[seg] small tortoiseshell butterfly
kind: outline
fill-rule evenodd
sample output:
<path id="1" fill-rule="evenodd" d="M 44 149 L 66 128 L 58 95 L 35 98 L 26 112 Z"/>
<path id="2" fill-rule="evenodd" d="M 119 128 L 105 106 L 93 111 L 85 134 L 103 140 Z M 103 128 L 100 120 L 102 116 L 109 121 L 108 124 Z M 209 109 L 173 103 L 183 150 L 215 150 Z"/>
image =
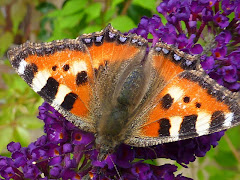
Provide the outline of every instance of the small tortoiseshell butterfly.
<path id="1" fill-rule="evenodd" d="M 233 93 L 217 83 L 206 74 L 202 68 L 198 59 L 171 46 L 160 42 L 154 47 L 150 49 L 146 56 L 147 41 L 143 38 L 134 34 L 123 35 L 109 25 L 103 31 L 81 36 L 75 39 L 68 39 L 39 44 L 28 42 L 9 51 L 8 55 L 12 65 L 29 86 L 69 120 L 81 129 L 96 134 L 96 146 L 99 150 L 102 157 L 111 152 L 121 143 L 139 147 L 150 146 L 205 135 L 235 126 L 240 123 L 240 93 Z"/>

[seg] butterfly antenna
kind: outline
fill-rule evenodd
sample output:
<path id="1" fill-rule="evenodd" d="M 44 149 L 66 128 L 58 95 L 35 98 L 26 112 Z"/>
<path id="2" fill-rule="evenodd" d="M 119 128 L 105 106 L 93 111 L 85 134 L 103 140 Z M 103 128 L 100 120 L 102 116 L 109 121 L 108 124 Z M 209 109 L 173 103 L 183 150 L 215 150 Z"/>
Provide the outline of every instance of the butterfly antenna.
<path id="1" fill-rule="evenodd" d="M 158 159 L 156 151 L 152 148 L 148 146 L 147 148 L 153 151 L 157 160 L 157 157 Z"/>
<path id="2" fill-rule="evenodd" d="M 117 168 L 117 167 L 112 158 L 110 154 L 107 155 L 110 157 L 110 158 L 113 164 L 118 176 L 120 180 L 122 180 L 120 173 Z"/>
<path id="3" fill-rule="evenodd" d="M 37 164 L 42 162 L 51 160 L 56 157 L 59 157 L 64 156 L 68 154 L 69 154 L 71 153 L 67 153 L 63 154 L 52 157 L 44 159 L 37 160 L 32 162 L 32 164 Z"/>

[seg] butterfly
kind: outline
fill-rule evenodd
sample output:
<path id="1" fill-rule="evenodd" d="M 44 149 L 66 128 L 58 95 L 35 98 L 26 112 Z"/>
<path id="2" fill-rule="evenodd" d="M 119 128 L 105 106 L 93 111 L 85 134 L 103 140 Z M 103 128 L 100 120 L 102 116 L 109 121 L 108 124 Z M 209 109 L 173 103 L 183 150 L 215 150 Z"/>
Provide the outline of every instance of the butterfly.
<path id="1" fill-rule="evenodd" d="M 205 73 L 200 64 L 199 58 L 183 52 L 173 46 L 160 42 L 147 51 L 148 44 L 147 40 L 135 34 L 124 35 L 109 25 L 104 30 L 90 34 L 85 34 L 73 39 L 58 40 L 46 43 L 35 43 L 27 42 L 8 51 L 8 56 L 13 67 L 33 90 L 71 122 L 82 130 L 94 133 L 96 140 L 96 146 L 101 160 L 108 154 L 114 151 L 119 144 L 123 143 L 137 147 L 144 147 L 196 137 L 227 129 L 240 123 L 240 94 L 232 92 L 218 84 Z"/>

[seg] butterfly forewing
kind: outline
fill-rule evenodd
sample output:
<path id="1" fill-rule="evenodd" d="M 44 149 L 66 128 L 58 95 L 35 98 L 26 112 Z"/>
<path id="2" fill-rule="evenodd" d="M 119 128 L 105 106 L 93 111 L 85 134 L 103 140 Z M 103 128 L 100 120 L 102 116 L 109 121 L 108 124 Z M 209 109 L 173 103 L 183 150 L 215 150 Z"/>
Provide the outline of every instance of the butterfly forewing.
<path id="1" fill-rule="evenodd" d="M 93 120 L 89 118 L 90 114 L 89 110 L 91 98 L 93 95 L 93 72 L 90 57 L 87 52 L 85 45 L 75 40 L 64 40 L 60 41 L 56 41 L 48 43 L 37 44 L 33 43 L 26 43 L 11 50 L 8 53 L 11 63 L 18 73 L 33 89 L 36 92 L 54 107 L 62 113 L 63 115 L 68 116 L 68 120 L 72 121 L 76 124 L 80 124 L 80 126 L 87 130 L 93 131 Z"/>

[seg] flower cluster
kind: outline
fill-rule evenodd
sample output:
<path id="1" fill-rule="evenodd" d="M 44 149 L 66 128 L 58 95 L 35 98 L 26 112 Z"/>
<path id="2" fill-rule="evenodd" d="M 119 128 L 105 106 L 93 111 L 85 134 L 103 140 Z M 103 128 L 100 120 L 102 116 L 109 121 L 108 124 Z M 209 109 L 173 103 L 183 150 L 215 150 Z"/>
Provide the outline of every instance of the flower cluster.
<path id="1" fill-rule="evenodd" d="M 240 85 L 239 81 L 240 77 L 239 64 L 240 50 L 239 46 L 240 38 L 240 25 L 239 21 L 240 17 L 240 0 L 233 1 L 229 0 L 212 0 L 210 1 L 206 0 L 192 1 L 184 0 L 180 1 L 170 0 L 172 1 L 165 0 L 157 7 L 157 11 L 165 17 L 167 22 L 164 26 L 160 17 L 161 16 L 155 15 L 151 18 L 145 17 L 142 18 L 137 28 L 130 30 L 131 33 L 136 33 L 142 36 L 152 43 L 153 46 L 160 40 L 166 43 L 171 44 L 186 52 L 193 54 L 201 54 L 203 51 L 203 45 L 210 44 L 215 44 L 215 47 L 211 47 L 208 53 L 202 56 L 202 65 L 205 71 L 209 74 L 211 78 L 215 79 L 219 84 L 223 85 L 233 91 L 240 91 Z M 150 33 L 154 38 L 148 39 Z"/>
<path id="2" fill-rule="evenodd" d="M 94 146 L 95 140 L 93 134 L 84 132 L 70 123 L 60 114 L 45 102 L 39 109 L 39 114 L 38 118 L 43 120 L 45 124 L 44 129 L 46 135 L 41 136 L 38 140 L 32 143 L 27 147 L 23 147 L 18 143 L 10 143 L 7 148 L 12 155 L 11 158 L 5 157 L 0 157 L 0 174 L 2 178 L 19 180 L 26 179 L 82 179 L 83 177 L 93 179 L 135 179 L 174 179 L 178 180 L 189 179 L 180 175 L 173 175 L 178 170 L 175 165 L 166 164 L 161 166 L 155 166 L 144 161 L 148 159 L 153 160 L 157 158 L 167 158 L 175 161 L 184 166 L 194 161 L 196 157 L 202 157 L 213 147 L 217 146 L 219 140 L 224 135 L 223 131 L 209 135 L 181 141 L 154 146 L 150 148 L 143 148 L 133 147 L 123 144 L 120 145 L 113 154 L 109 155 L 102 161 L 97 160 L 98 153 Z M 130 32 L 139 34 L 148 40 L 153 46 L 160 40 L 169 44 L 172 44 L 186 52 L 193 54 L 201 54 L 203 51 L 203 43 L 211 43 L 208 39 L 213 39 L 215 46 L 210 48 L 209 52 L 201 58 L 201 63 L 206 72 L 219 83 L 227 87 L 233 91 L 238 91 L 240 88 L 239 80 L 240 76 L 239 69 L 240 50 L 238 46 L 240 29 L 238 21 L 240 17 L 240 9 L 238 1 L 221 0 L 221 2 L 216 0 L 209 1 L 205 0 L 195 1 L 181 0 L 183 1 L 165 0 L 157 7 L 158 12 L 165 16 L 167 23 L 164 23 L 157 14 L 150 18 L 146 17 L 142 18 L 137 28 L 130 30 Z"/>
<path id="3" fill-rule="evenodd" d="M 94 148 L 94 138 L 93 134 L 82 131 L 68 121 L 59 113 L 55 110 L 47 103 L 43 103 L 43 105 L 39 107 L 39 114 L 38 118 L 43 120 L 45 124 L 44 129 L 46 135 L 41 136 L 38 140 L 32 143 L 27 147 L 23 147 L 18 143 L 11 142 L 8 146 L 8 151 L 12 154 L 11 158 L 5 157 L 0 157 L 0 175 L 5 179 L 23 180 L 26 179 L 40 179 L 44 180 L 51 179 L 61 179 L 65 180 L 70 179 L 77 180 L 86 177 L 93 179 L 117 179 L 120 177 L 123 179 L 175 179 L 182 180 L 187 179 L 179 174 L 175 177 L 174 173 L 177 169 L 176 166 L 168 164 L 158 167 L 150 164 L 144 163 L 142 159 L 134 162 L 135 158 L 144 159 L 160 157 L 169 157 L 173 159 L 177 159 L 179 162 L 186 163 L 185 159 L 176 154 L 174 148 L 181 148 L 181 144 L 178 146 L 157 146 L 150 150 L 142 148 L 132 148 L 129 146 L 123 144 L 118 148 L 114 154 L 108 156 L 102 161 L 98 161 L 97 158 L 98 153 Z M 185 154 L 183 148 L 181 153 Z M 168 151 L 172 148 L 171 152 Z"/>

